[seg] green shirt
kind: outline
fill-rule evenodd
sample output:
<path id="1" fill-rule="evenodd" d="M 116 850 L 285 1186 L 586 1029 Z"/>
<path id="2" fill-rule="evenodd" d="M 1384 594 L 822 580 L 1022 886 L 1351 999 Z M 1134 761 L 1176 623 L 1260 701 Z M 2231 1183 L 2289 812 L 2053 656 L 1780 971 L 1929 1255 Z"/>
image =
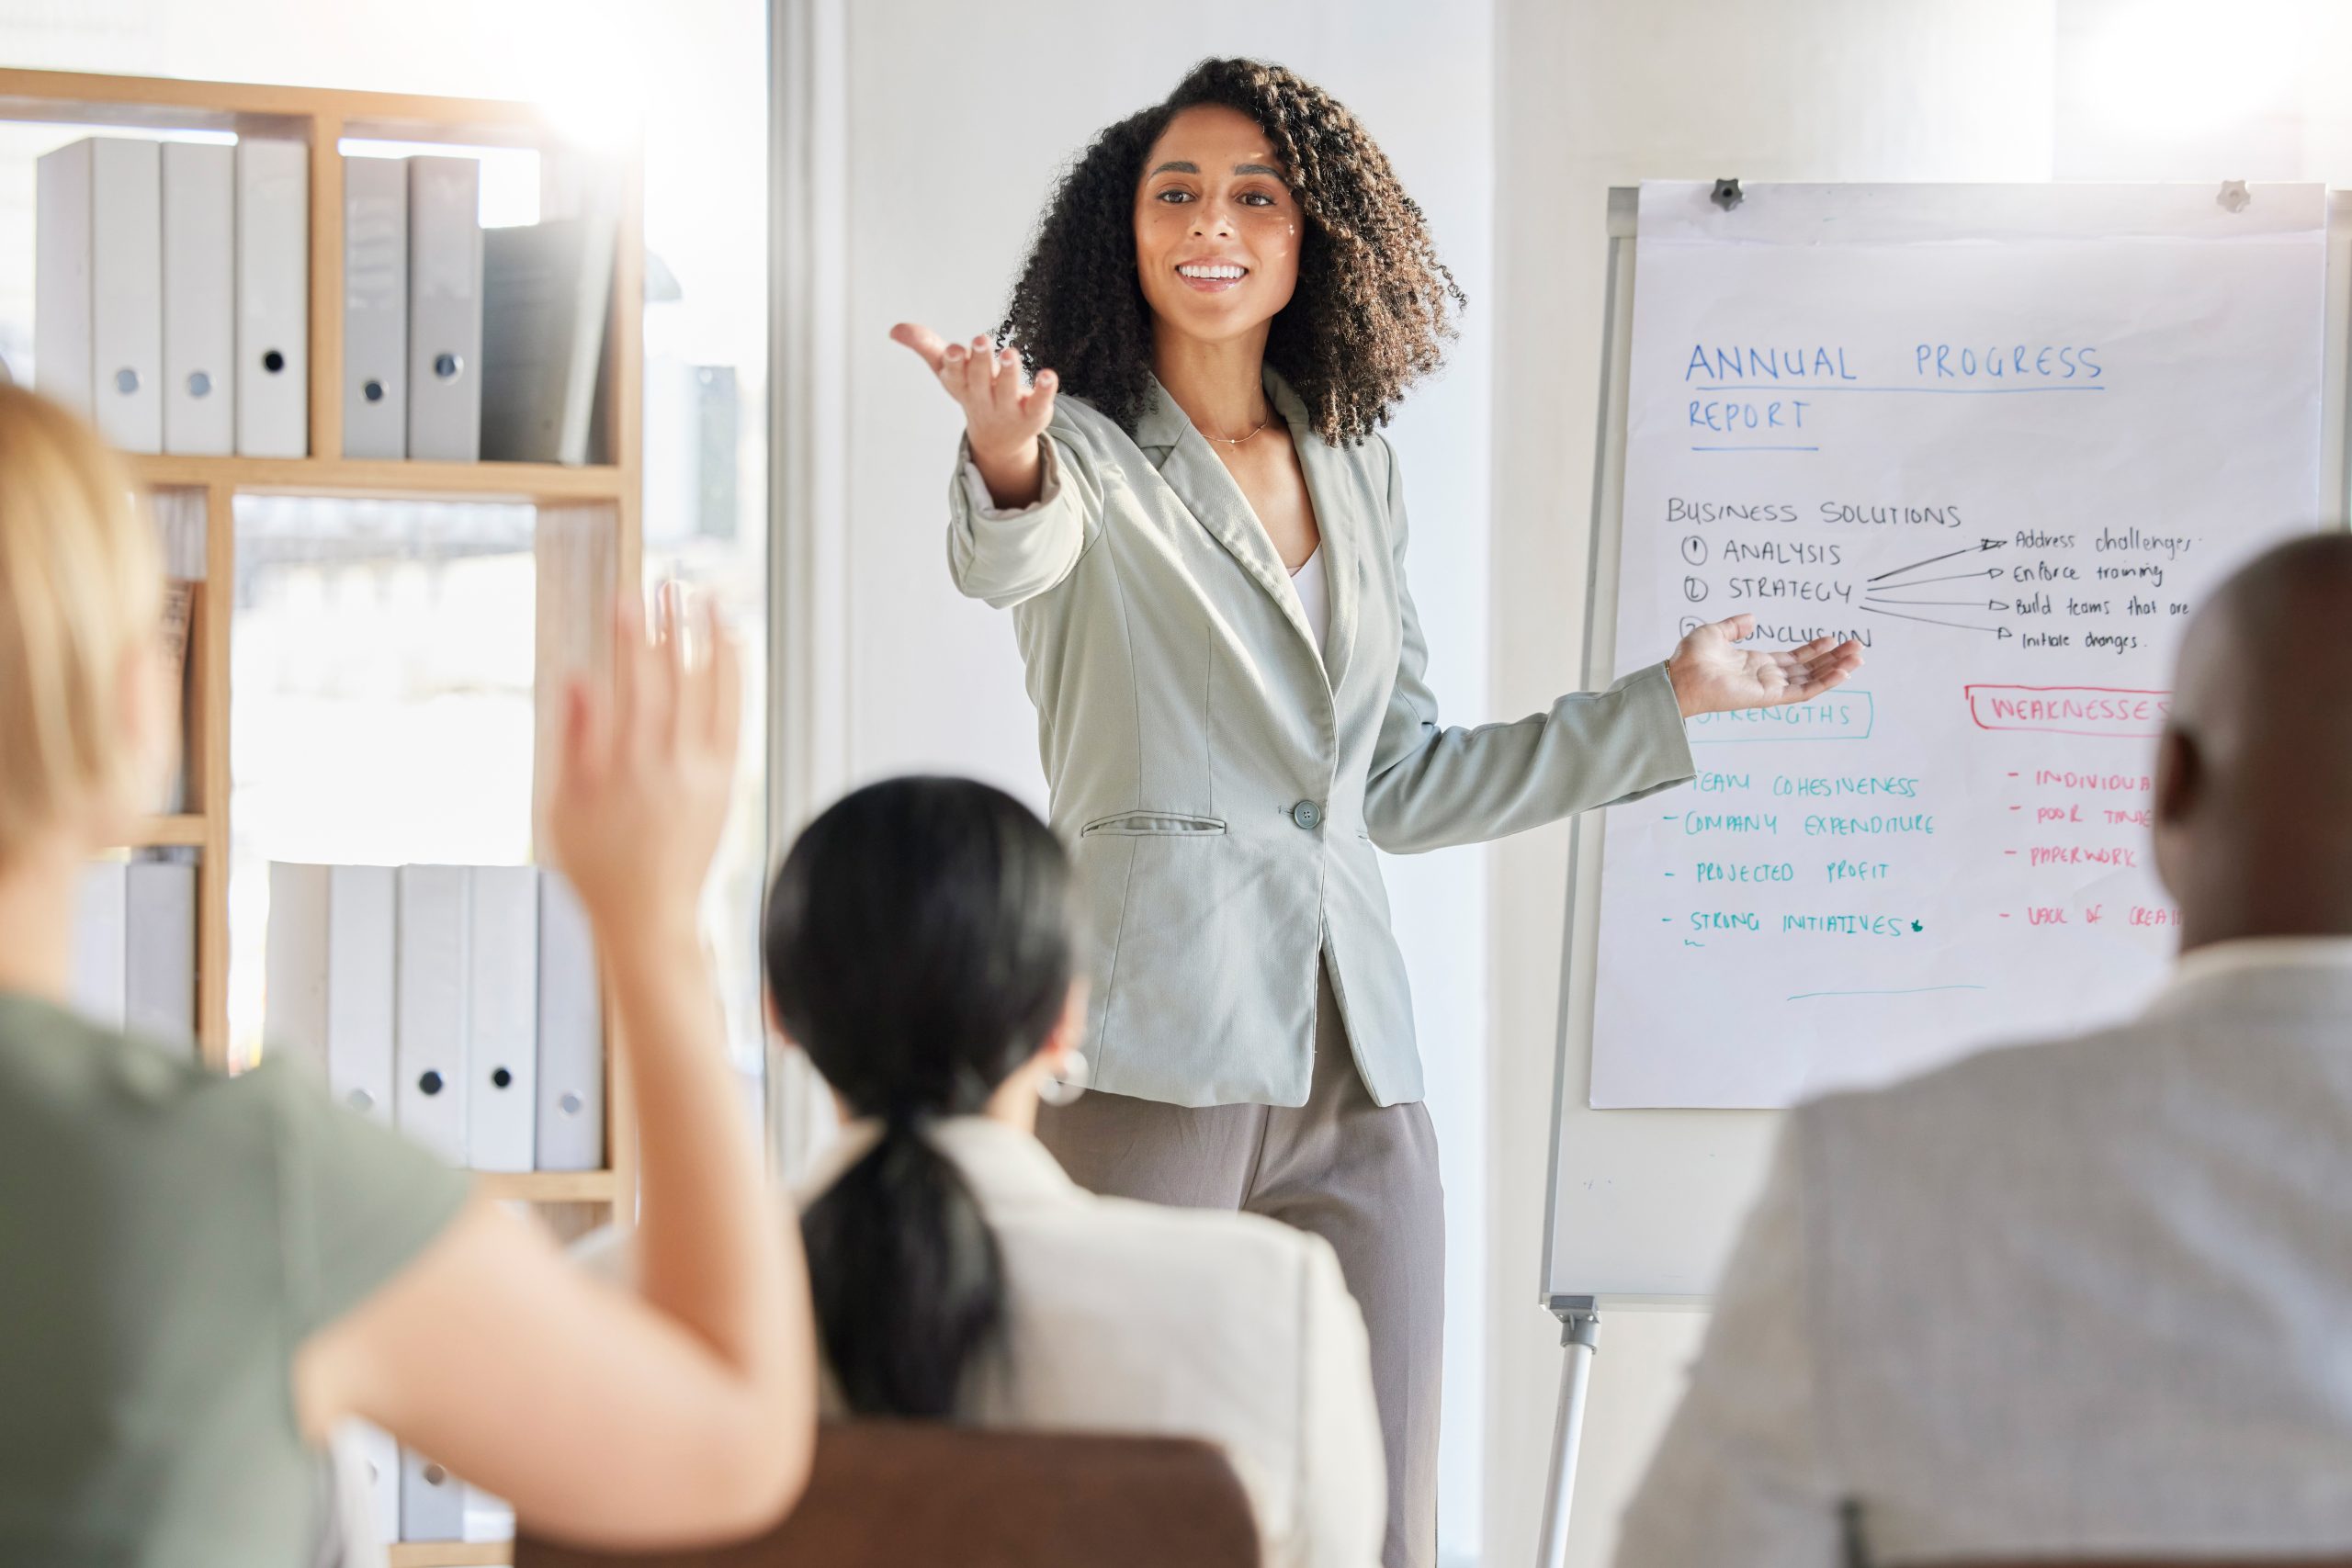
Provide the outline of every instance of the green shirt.
<path id="1" fill-rule="evenodd" d="M 323 1516 L 324 1461 L 298 1431 L 289 1371 L 296 1348 L 393 1276 L 450 1223 L 467 1198 L 469 1179 L 385 1129 L 330 1102 L 315 1081 L 277 1058 L 235 1079 L 207 1072 L 181 1054 L 96 1027 L 44 1000 L 0 994 L 0 1562 L 53 1568 L 298 1568 L 313 1561 Z"/>

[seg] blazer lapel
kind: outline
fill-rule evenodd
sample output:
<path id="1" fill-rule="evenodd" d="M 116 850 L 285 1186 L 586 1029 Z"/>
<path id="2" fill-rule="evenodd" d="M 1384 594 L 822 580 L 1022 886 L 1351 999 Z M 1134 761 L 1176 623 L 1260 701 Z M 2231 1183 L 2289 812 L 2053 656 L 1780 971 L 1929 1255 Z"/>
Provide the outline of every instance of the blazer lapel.
<path id="1" fill-rule="evenodd" d="M 1329 685 L 1335 693 L 1340 688 L 1353 649 L 1360 613 L 1362 519 L 1353 502 L 1358 490 L 1353 474 L 1364 447 L 1340 448 L 1329 445 L 1314 430 L 1305 403 L 1271 367 L 1265 372 L 1266 386 L 1276 408 L 1290 427 L 1317 520 L 1329 599 L 1329 626 L 1326 643 L 1320 651 Z"/>
<path id="2" fill-rule="evenodd" d="M 1302 638 L 1312 648 L 1312 634 L 1283 563 L 1235 480 L 1208 444 L 1155 378 L 1156 405 L 1140 423 L 1138 446 L 1168 444 L 1159 472 L 1176 496 L 1277 606 Z"/>
<path id="3" fill-rule="evenodd" d="M 1159 471 L 1181 502 L 1271 599 L 1311 652 L 1335 692 L 1355 634 L 1359 595 L 1357 554 L 1352 518 L 1340 502 L 1349 490 L 1341 468 L 1349 459 L 1313 433 L 1304 404 L 1271 367 L 1265 373 L 1267 388 L 1278 416 L 1290 430 L 1317 518 L 1331 609 L 1329 645 L 1318 648 L 1286 569 L 1243 493 L 1215 451 L 1155 378 L 1153 401 L 1138 423 L 1137 446 L 1163 452 Z"/>

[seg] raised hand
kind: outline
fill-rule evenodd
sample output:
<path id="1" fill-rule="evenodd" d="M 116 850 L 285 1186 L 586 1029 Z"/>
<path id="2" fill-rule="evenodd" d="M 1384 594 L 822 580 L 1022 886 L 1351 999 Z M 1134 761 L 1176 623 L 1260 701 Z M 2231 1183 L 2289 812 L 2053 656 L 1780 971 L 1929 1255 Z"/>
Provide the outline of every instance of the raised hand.
<path id="1" fill-rule="evenodd" d="M 624 594 L 616 612 L 609 681 L 575 677 L 569 688 L 558 770 L 547 807 L 547 827 L 555 860 L 600 928 L 647 918 L 684 919 L 691 931 L 695 908 L 723 830 L 732 792 L 740 727 L 741 671 L 736 649 L 708 601 L 701 616 L 688 616 L 677 584 L 665 584 L 651 635 L 634 594 Z"/>
<path id="2" fill-rule="evenodd" d="M 1683 716 L 1781 705 L 1814 698 L 1843 683 L 1863 662 L 1860 643 L 1824 637 L 1792 649 L 1770 651 L 1745 649 L 1736 645 L 1755 632 L 1754 616 L 1745 614 L 1698 626 L 1684 637 L 1668 662 L 1668 671 Z"/>
<path id="3" fill-rule="evenodd" d="M 987 335 L 975 337 L 969 345 L 946 342 L 925 326 L 903 321 L 891 329 L 890 337 L 920 355 L 963 410 L 972 455 L 998 506 L 1014 508 L 1035 502 L 1042 486 L 1042 462 L 1037 441 L 1050 423 L 1058 381 L 1054 370 L 1040 370 L 1034 383 L 1024 383 L 1019 354 L 1010 347 L 998 352 Z"/>

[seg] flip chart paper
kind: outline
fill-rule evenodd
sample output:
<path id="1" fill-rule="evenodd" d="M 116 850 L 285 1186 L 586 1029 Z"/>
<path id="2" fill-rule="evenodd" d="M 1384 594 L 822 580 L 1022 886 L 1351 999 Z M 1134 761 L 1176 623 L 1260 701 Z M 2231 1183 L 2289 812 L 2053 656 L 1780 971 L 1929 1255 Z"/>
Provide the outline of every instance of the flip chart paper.
<path id="1" fill-rule="evenodd" d="M 1815 703 L 1690 720 L 1697 780 L 1608 814 L 1590 1101 L 1596 1107 L 1771 1107 L 1923 1069 L 1979 1046 L 2070 1031 L 2127 1015 L 2152 995 L 2176 948 L 2177 913 L 2155 879 L 2149 826 L 2155 748 L 2181 631 L 2212 584 L 2261 548 L 2319 523 L 2324 250 L 2323 186 L 2262 186 L 2233 214 L 2205 186 L 1755 186 L 1727 213 L 1697 183 L 1645 185 L 1639 216 L 1616 655 L 1621 670 L 1663 655 L 1699 622 L 1752 612 L 1760 647 L 1849 635 L 1866 643 L 1866 666 L 1848 686 Z"/>

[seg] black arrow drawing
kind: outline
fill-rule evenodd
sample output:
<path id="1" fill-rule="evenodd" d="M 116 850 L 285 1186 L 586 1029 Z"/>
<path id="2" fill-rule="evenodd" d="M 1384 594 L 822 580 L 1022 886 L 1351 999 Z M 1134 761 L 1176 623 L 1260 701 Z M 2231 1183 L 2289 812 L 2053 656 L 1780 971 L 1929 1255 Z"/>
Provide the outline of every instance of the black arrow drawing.
<path id="1" fill-rule="evenodd" d="M 1982 539 L 1977 546 L 1944 553 L 1905 567 L 1882 573 L 1867 581 L 1873 582 L 1891 577 L 1898 576 L 1919 568 L 1960 556 L 2001 547 L 2007 544 L 2006 540 Z"/>
<path id="2" fill-rule="evenodd" d="M 1984 608 L 1997 612 L 2007 607 L 2004 602 L 1993 601 L 1923 601 L 1888 598 L 1876 594 L 1868 596 L 1868 603 L 1885 604 Z"/>
<path id="3" fill-rule="evenodd" d="M 2001 628 L 1984 626 L 1914 615 L 1865 604 L 1855 607 L 1865 612 L 1955 628 L 1998 633 Z"/>
<path id="4" fill-rule="evenodd" d="M 1893 590 L 1882 591 L 1870 590 L 1866 582 L 1866 592 L 1901 592 L 1941 581 L 1996 578 L 2003 576 L 2003 569 L 1994 568 L 1986 570 L 1941 575 L 1896 584 Z"/>

